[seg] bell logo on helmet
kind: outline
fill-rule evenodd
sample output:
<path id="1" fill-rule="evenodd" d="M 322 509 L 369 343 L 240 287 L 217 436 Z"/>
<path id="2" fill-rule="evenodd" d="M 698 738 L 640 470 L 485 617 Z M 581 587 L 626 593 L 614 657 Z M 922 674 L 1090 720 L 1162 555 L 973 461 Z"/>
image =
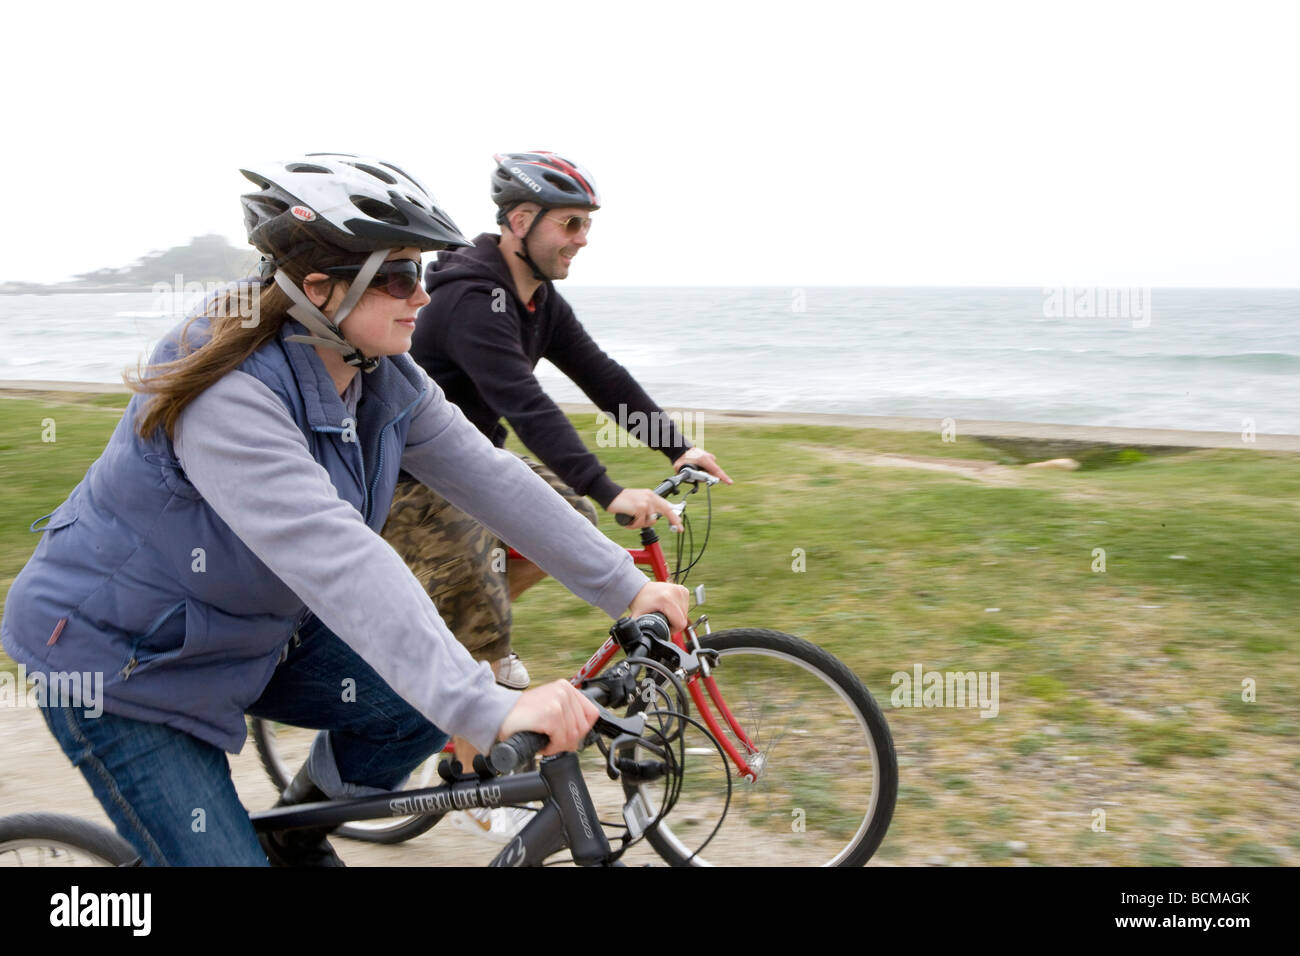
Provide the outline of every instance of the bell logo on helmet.
<path id="1" fill-rule="evenodd" d="M 314 221 L 317 217 L 313 210 L 301 205 L 294 205 L 290 210 L 293 216 L 303 222 L 309 222 Z"/>
<path id="2" fill-rule="evenodd" d="M 542 186 L 532 179 L 517 166 L 511 166 L 510 171 L 518 177 L 526 185 L 533 191 L 539 193 L 542 191 Z"/>

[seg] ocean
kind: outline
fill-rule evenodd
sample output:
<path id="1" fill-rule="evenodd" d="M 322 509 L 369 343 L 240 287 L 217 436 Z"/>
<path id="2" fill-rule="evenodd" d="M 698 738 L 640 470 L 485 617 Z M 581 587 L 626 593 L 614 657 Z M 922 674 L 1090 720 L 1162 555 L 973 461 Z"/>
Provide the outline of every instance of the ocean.
<path id="1" fill-rule="evenodd" d="M 664 408 L 711 408 L 995 420 L 1238 432 L 1249 425 L 1257 433 L 1300 434 L 1300 289 L 1132 289 L 790 287 L 565 287 L 561 290 L 596 341 L 627 368 Z M 183 296 L 139 293 L 0 296 L 0 381 L 24 379 L 117 382 L 183 314 Z M 537 374 L 557 402 L 588 400 L 545 361 Z"/>

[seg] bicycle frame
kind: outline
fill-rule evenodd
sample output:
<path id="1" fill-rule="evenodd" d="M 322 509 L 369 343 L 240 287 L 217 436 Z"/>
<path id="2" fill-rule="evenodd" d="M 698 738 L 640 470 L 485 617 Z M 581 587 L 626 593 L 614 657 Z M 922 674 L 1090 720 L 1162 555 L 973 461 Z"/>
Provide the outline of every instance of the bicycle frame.
<path id="1" fill-rule="evenodd" d="M 687 688 L 696 708 L 711 733 L 737 768 L 742 779 L 753 782 L 757 775 L 748 762 L 747 755 L 757 753 L 757 748 L 745 733 L 726 704 L 713 678 L 705 669 L 701 674 L 688 677 Z M 643 528 L 641 532 L 641 549 L 627 549 L 636 564 L 650 567 L 657 581 L 668 582 L 672 580 L 660 540 L 653 528 Z M 577 686 L 600 673 L 618 653 L 620 645 L 610 636 L 569 681 Z M 699 647 L 693 626 L 673 634 L 671 640 L 682 650 L 691 651 Z M 736 737 L 748 751 L 744 754 L 733 744 L 708 706 L 700 686 L 701 679 L 711 702 Z M 508 556 L 513 560 L 527 560 L 518 552 L 510 548 Z"/>
<path id="2" fill-rule="evenodd" d="M 489 808 L 543 801 L 543 808 L 488 865 L 493 866 L 539 865 L 544 859 L 568 846 L 575 863 L 585 866 L 610 864 L 612 851 L 598 818 L 575 753 L 570 752 L 543 759 L 537 771 L 501 777 L 467 777 L 433 788 L 379 794 L 372 796 L 282 807 L 249 814 L 257 833 L 319 827 L 334 827 L 349 822 L 474 808 Z"/>

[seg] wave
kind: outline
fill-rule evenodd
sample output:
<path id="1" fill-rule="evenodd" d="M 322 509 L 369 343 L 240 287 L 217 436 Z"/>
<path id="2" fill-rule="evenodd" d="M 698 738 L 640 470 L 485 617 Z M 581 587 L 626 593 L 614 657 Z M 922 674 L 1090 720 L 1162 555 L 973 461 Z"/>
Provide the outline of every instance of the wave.
<path id="1" fill-rule="evenodd" d="M 1036 362 L 1054 356 L 1074 361 L 1080 355 L 1089 356 L 1088 362 L 1095 366 L 1102 366 L 1109 362 L 1154 364 L 1165 363 L 1178 366 L 1223 366 L 1263 372 L 1283 372 L 1300 371 L 1300 354 L 1287 352 L 1267 351 L 1182 353 L 1138 352 L 1129 353 L 1095 348 L 1025 347 L 996 346 L 981 348 L 955 348 L 947 350 L 954 355 L 981 356 L 1031 356 Z"/>

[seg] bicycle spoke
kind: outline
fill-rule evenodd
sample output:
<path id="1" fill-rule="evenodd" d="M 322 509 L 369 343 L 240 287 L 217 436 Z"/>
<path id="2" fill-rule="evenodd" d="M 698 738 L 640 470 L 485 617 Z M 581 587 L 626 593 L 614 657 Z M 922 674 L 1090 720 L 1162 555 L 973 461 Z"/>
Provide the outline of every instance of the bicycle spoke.
<path id="1" fill-rule="evenodd" d="M 892 810 L 896 782 L 892 749 L 882 716 L 859 681 L 830 656 L 796 638 L 774 632 L 747 629 L 715 633 L 707 640 L 721 652 L 715 673 L 718 690 L 740 728 L 758 750 L 746 759 L 757 775 L 751 783 L 734 775 L 732 803 L 719 833 L 694 862 L 788 864 L 799 865 L 864 861 L 880 841 Z M 673 862 L 686 862 L 716 822 L 725 802 L 726 778 L 717 760 L 688 757 L 681 799 L 655 837 L 656 850 Z"/>

